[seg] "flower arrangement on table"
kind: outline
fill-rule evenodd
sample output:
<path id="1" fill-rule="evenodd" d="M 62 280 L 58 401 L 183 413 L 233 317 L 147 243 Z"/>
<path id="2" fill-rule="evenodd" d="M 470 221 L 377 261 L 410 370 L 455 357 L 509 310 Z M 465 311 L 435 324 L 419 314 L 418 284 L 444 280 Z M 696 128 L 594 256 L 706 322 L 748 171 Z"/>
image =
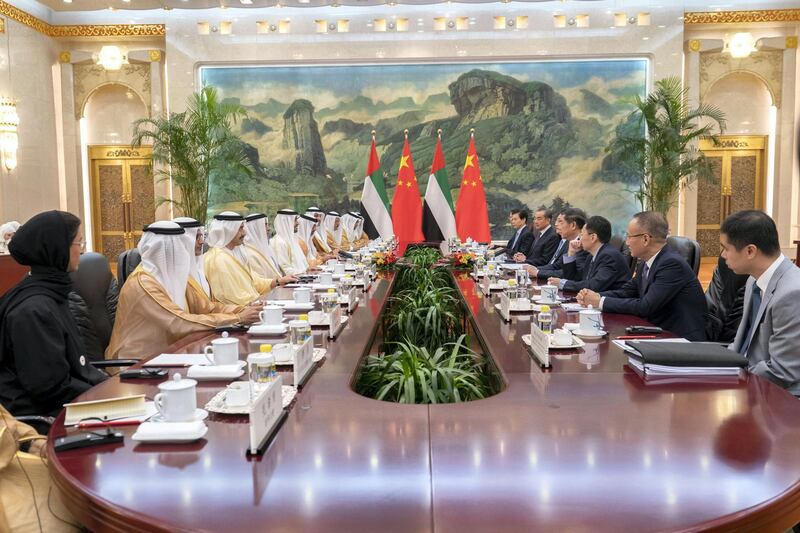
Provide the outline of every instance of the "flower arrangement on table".
<path id="1" fill-rule="evenodd" d="M 387 270 L 391 270 L 394 266 L 397 261 L 397 257 L 393 252 L 389 251 L 390 252 L 377 252 L 373 253 L 372 258 L 373 263 L 379 271 Z"/>
<path id="2" fill-rule="evenodd" d="M 470 252 L 455 252 L 449 256 L 449 262 L 452 267 L 456 269 L 472 269 L 474 266 L 477 259 L 477 254 Z"/>

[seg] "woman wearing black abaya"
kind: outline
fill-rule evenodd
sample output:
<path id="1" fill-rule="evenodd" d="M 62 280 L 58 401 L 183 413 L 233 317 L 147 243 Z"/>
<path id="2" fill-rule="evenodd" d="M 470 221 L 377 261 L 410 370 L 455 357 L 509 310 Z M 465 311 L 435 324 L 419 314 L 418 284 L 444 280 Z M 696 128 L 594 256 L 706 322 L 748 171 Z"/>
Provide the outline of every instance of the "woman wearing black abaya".
<path id="1" fill-rule="evenodd" d="M 96 384 L 106 379 L 107 375 L 91 366 L 84 355 L 81 339 L 68 305 L 68 295 L 71 289 L 69 272 L 77 270 L 83 245 L 79 219 L 70 213 L 58 211 L 50 211 L 36 215 L 19 228 L 10 244 L 10 253 L 18 263 L 31 266 L 31 273 L 0 300 L 0 402 L 15 416 L 32 414 L 55 415 L 67 403 Z"/>

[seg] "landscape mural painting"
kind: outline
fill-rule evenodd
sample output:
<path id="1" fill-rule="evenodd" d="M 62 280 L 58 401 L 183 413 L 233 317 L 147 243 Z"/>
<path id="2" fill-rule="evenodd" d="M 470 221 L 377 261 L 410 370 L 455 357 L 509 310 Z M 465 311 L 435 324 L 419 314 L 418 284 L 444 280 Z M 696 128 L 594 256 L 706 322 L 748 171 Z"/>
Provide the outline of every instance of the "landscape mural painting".
<path id="1" fill-rule="evenodd" d="M 619 234 L 638 205 L 631 191 L 637 187 L 639 177 L 617 164 L 604 150 L 617 128 L 639 128 L 638 124 L 629 120 L 634 95 L 645 96 L 648 64 L 646 59 L 580 61 L 270 67 L 201 67 L 200 82 L 217 88 L 221 99 L 243 105 L 249 117 L 237 126 L 255 171 L 250 175 L 212 175 L 209 188 L 209 214 L 227 210 L 273 213 L 284 206 L 301 210 L 311 205 L 339 211 L 358 209 L 373 129 L 391 203 L 406 129 L 421 193 L 425 191 L 438 130 L 442 131 L 442 142 L 453 198 L 457 198 L 470 132 L 473 128 L 486 193 L 493 238 L 508 238 L 512 231 L 506 222 L 510 208 L 573 205 L 609 218 Z"/>

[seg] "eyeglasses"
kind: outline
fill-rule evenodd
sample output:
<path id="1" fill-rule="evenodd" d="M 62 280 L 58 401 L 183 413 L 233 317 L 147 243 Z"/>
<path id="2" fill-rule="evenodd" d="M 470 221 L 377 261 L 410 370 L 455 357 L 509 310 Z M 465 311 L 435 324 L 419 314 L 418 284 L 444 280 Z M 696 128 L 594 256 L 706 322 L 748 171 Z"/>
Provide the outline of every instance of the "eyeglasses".
<path id="1" fill-rule="evenodd" d="M 84 252 L 86 248 L 86 243 L 83 239 L 82 241 L 72 243 L 71 246 L 78 246 L 81 252 Z"/>
<path id="2" fill-rule="evenodd" d="M 628 240 L 635 238 L 646 236 L 650 236 L 649 234 L 645 233 L 641 233 L 639 234 L 633 234 L 635 235 L 626 234 L 625 239 Z"/>

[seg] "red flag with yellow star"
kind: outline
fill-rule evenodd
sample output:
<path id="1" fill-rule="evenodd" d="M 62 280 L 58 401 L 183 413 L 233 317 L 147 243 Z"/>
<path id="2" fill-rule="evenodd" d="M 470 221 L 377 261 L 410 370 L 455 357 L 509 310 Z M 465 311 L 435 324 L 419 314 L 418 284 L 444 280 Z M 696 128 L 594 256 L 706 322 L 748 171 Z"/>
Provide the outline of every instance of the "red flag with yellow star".
<path id="1" fill-rule="evenodd" d="M 425 241 L 422 231 L 422 205 L 408 140 L 406 135 L 392 205 L 392 221 L 396 238 L 400 243 L 419 242 Z"/>
<path id="2" fill-rule="evenodd" d="M 455 212 L 456 227 L 459 238 L 463 241 L 470 237 L 475 241 L 482 242 L 490 242 L 491 238 L 488 219 L 488 209 L 473 136 L 471 135 Z"/>

